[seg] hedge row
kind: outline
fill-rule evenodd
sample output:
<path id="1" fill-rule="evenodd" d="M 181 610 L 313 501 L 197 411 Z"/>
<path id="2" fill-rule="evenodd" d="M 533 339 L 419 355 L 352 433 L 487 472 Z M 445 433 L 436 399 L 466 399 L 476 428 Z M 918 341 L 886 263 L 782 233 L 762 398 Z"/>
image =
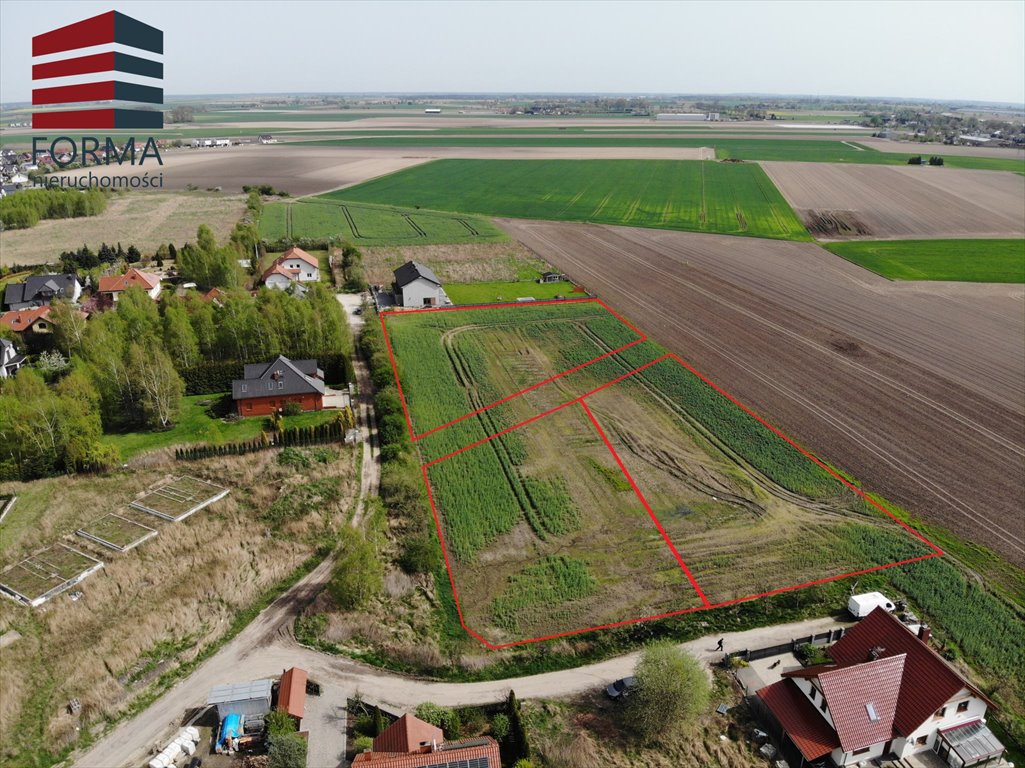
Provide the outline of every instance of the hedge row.
<path id="1" fill-rule="evenodd" d="M 274 447 L 307 446 L 339 441 L 344 437 L 344 430 L 341 422 L 333 421 L 325 424 L 286 428 L 280 431 L 262 433 L 259 437 L 246 441 L 231 442 L 220 445 L 201 445 L 179 448 L 174 452 L 177 460 L 188 461 L 220 456 L 230 456 L 243 455 Z"/>
<path id="2" fill-rule="evenodd" d="M 230 391 L 234 380 L 244 378 L 244 363 L 237 361 L 204 361 L 194 366 L 183 368 L 179 372 L 185 384 L 187 395 L 197 395 L 212 394 Z M 317 356 L 318 364 L 324 372 L 326 384 L 346 384 L 355 380 L 355 376 L 350 356 L 344 353 L 328 353 Z"/>

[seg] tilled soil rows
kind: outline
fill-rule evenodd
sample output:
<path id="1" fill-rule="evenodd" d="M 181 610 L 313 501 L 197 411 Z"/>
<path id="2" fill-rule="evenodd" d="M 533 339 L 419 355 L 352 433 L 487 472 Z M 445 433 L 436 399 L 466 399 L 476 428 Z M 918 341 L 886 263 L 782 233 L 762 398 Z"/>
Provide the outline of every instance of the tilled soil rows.
<path id="1" fill-rule="evenodd" d="M 1025 504 L 1025 292 L 1021 286 L 891 283 L 809 244 L 602 226 L 501 220 L 501 226 L 544 259 L 588 289 L 743 402 L 825 459 L 860 478 L 866 490 L 881 493 L 920 516 L 997 550 L 1017 564 L 1025 564 L 1025 541 L 1019 515 Z"/>
<path id="2" fill-rule="evenodd" d="M 852 165 L 794 162 L 763 162 L 762 166 L 787 200 L 814 234 L 827 238 L 870 237 L 876 239 L 976 237 L 1025 237 L 1025 177 L 1013 173 L 921 166 Z M 817 214 L 841 212 L 858 223 L 856 227 L 821 227 Z"/>

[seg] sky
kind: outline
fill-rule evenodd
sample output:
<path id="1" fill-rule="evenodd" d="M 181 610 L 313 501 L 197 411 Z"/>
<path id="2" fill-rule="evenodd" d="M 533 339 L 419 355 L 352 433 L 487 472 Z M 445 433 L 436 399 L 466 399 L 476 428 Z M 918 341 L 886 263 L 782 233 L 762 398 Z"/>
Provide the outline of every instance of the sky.
<path id="1" fill-rule="evenodd" d="M 31 36 L 114 9 L 165 31 L 165 94 L 333 93 L 758 93 L 921 98 L 1025 103 L 1025 0 L 855 1 L 586 2 L 500 1 L 353 2 L 258 0 L 126 0 L 117 3 L 86 0 L 0 0 L 0 102 L 28 101 L 31 93 Z"/>

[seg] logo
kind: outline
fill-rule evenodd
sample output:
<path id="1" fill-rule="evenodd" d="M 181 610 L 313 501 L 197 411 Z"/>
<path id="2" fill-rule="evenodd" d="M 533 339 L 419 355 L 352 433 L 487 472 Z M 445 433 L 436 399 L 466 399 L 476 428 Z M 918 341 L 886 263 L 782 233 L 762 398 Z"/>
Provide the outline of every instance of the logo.
<path id="1" fill-rule="evenodd" d="M 104 101 L 129 102 L 163 105 L 163 66 L 161 62 L 117 50 L 81 55 L 73 55 L 83 49 L 118 46 L 131 48 L 137 51 L 163 55 L 163 31 L 116 11 L 111 11 L 32 37 L 33 106 L 70 105 Z M 32 126 L 36 129 L 159 129 L 163 127 L 162 110 L 131 109 L 108 107 L 34 112 Z M 152 85 L 122 80 L 118 75 L 130 75 L 147 79 Z M 53 83 L 57 78 L 72 78 L 75 82 Z M 69 54 L 60 58 L 51 58 L 53 54 Z M 34 63 L 39 57 L 47 57 L 46 61 Z"/>

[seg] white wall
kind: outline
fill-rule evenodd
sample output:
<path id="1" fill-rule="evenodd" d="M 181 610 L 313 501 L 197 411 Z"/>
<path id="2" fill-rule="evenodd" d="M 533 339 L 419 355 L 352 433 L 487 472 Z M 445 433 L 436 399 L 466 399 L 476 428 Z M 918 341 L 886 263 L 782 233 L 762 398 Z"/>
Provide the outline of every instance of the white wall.
<path id="1" fill-rule="evenodd" d="M 930 750 L 934 747 L 938 731 L 943 730 L 986 717 L 987 703 L 971 694 L 967 689 L 963 689 L 946 703 L 946 711 L 942 718 L 931 716 L 905 740 L 894 746 L 894 750 L 902 757 L 925 750 Z M 958 704 L 967 700 L 969 704 L 967 711 L 962 713 L 957 712 Z M 923 745 L 916 744 L 916 740 L 922 736 L 927 736 L 927 742 Z"/>
<path id="2" fill-rule="evenodd" d="M 283 265 L 286 269 L 293 270 L 299 270 L 299 282 L 314 282 L 320 280 L 319 268 L 314 267 L 304 260 L 296 258 L 291 258 L 284 261 Z"/>
<path id="3" fill-rule="evenodd" d="M 433 298 L 436 305 L 441 305 L 443 300 L 441 288 L 435 284 L 423 278 L 419 278 L 402 288 L 402 306 L 407 307 L 420 307 L 427 306 L 424 302 L 424 298 Z"/>

